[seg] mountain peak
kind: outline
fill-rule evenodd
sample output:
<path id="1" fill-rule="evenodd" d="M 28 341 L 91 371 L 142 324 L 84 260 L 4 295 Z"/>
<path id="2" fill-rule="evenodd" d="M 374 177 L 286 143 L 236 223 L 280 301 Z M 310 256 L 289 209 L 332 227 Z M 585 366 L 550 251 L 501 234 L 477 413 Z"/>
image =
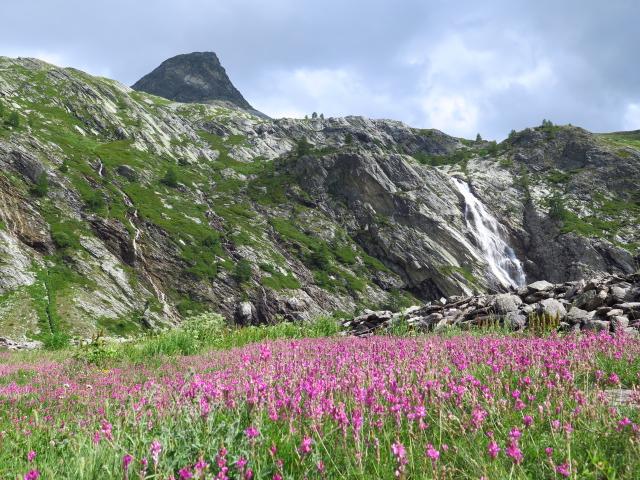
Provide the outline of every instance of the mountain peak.
<path id="1" fill-rule="evenodd" d="M 253 110 L 252 106 L 248 103 L 232 83 L 220 62 L 218 56 L 213 52 L 195 52 L 175 56 L 164 61 L 154 70 L 137 81 L 131 88 L 182 103 L 204 103 L 212 101 L 226 101 L 244 109 Z"/>

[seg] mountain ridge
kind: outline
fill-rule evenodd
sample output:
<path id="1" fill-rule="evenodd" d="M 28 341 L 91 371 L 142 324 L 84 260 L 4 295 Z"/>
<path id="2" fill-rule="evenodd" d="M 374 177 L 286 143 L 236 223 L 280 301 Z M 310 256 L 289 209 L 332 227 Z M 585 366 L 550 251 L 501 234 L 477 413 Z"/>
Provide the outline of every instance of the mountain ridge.
<path id="1" fill-rule="evenodd" d="M 116 336 L 174 323 L 196 311 L 215 310 L 242 324 L 302 319 L 330 311 L 352 312 L 367 306 L 401 306 L 416 301 L 496 290 L 464 211 L 466 203 L 451 178 L 460 178 L 504 227 L 504 236 L 523 264 L 528 280 L 568 281 L 599 271 L 627 273 L 637 268 L 639 201 L 632 188 L 640 182 L 640 148 L 633 134 L 592 134 L 578 127 L 545 125 L 517 132 L 501 143 L 457 139 L 436 130 L 411 128 L 401 122 L 358 117 L 270 120 L 233 105 L 178 103 L 130 89 L 117 82 L 38 62 L 0 58 L 0 100 L 5 108 L 0 143 L 0 334 L 15 338 L 35 338 L 64 332 L 87 337 L 101 328 Z M 9 112 L 17 112 L 19 127 L 7 124 Z"/>

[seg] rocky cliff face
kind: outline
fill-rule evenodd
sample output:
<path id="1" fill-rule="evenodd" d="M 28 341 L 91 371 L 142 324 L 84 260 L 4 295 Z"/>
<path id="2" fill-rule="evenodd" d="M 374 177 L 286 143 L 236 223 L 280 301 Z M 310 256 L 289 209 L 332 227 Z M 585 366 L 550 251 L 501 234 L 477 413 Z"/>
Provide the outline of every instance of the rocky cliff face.
<path id="1" fill-rule="evenodd" d="M 150 73 L 139 80 L 131 87 L 135 90 L 144 92 L 178 102 L 189 103 L 204 103 L 212 101 L 223 101 L 244 109 L 253 110 L 250 105 L 232 83 L 215 53 L 211 52 L 194 52 L 194 53 L 178 55 L 165 61 Z"/>
<path id="2" fill-rule="evenodd" d="M 0 134 L 0 334 L 12 338 L 40 338 L 63 332 L 88 336 L 100 328 L 119 335 L 174 322 L 203 309 L 216 310 L 237 322 L 253 323 L 302 318 L 333 311 L 351 312 L 366 306 L 397 308 L 415 301 L 507 289 L 487 257 L 486 231 L 499 237 L 522 266 L 528 282 L 544 279 L 559 283 L 601 271 L 623 274 L 637 269 L 640 166 L 640 135 L 634 132 L 598 136 L 575 127 L 537 127 L 516 133 L 500 144 L 466 141 L 435 130 L 413 129 L 399 122 L 355 117 L 302 120 L 267 119 L 226 102 L 177 103 L 71 69 L 61 69 L 36 60 L 0 58 L 0 99 L 4 112 Z M 483 219 L 469 213 L 470 199 L 483 207 Z M 18 113 L 19 123 L 7 122 L 11 111 Z"/>

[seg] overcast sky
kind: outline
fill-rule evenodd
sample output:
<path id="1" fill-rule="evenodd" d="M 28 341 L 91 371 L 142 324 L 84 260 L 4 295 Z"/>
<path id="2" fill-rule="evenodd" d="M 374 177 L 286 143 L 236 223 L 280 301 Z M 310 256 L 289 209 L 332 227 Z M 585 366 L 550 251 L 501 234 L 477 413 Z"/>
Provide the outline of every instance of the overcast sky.
<path id="1" fill-rule="evenodd" d="M 301 117 L 316 110 L 330 117 L 351 114 L 402 120 L 413 126 L 436 128 L 455 135 L 473 137 L 478 131 L 486 138 L 503 138 L 511 130 L 536 125 L 545 117 L 557 123 L 571 123 L 595 131 L 640 129 L 640 1 L 634 0 L 511 0 L 507 1 L 361 0 L 23 0 L 3 3 L 0 36 L 0 56 L 35 56 L 62 66 L 72 66 L 131 84 L 172 55 L 194 51 L 216 51 L 234 84 L 254 107 L 274 117 L 286 116 Z"/>

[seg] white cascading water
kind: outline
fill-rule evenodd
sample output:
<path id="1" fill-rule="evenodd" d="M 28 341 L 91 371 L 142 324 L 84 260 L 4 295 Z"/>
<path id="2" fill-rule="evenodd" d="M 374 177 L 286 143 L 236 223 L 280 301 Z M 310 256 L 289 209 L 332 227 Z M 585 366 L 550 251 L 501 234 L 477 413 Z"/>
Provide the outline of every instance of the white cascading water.
<path id="1" fill-rule="evenodd" d="M 476 234 L 477 242 L 488 265 L 491 272 L 503 287 L 512 287 L 516 288 L 526 284 L 526 277 L 521 263 L 517 258 L 512 248 L 506 243 L 501 234 L 502 228 L 495 217 L 490 214 L 483 204 L 471 191 L 468 184 L 455 177 L 451 180 L 465 199 L 465 220 L 469 228 Z"/>

